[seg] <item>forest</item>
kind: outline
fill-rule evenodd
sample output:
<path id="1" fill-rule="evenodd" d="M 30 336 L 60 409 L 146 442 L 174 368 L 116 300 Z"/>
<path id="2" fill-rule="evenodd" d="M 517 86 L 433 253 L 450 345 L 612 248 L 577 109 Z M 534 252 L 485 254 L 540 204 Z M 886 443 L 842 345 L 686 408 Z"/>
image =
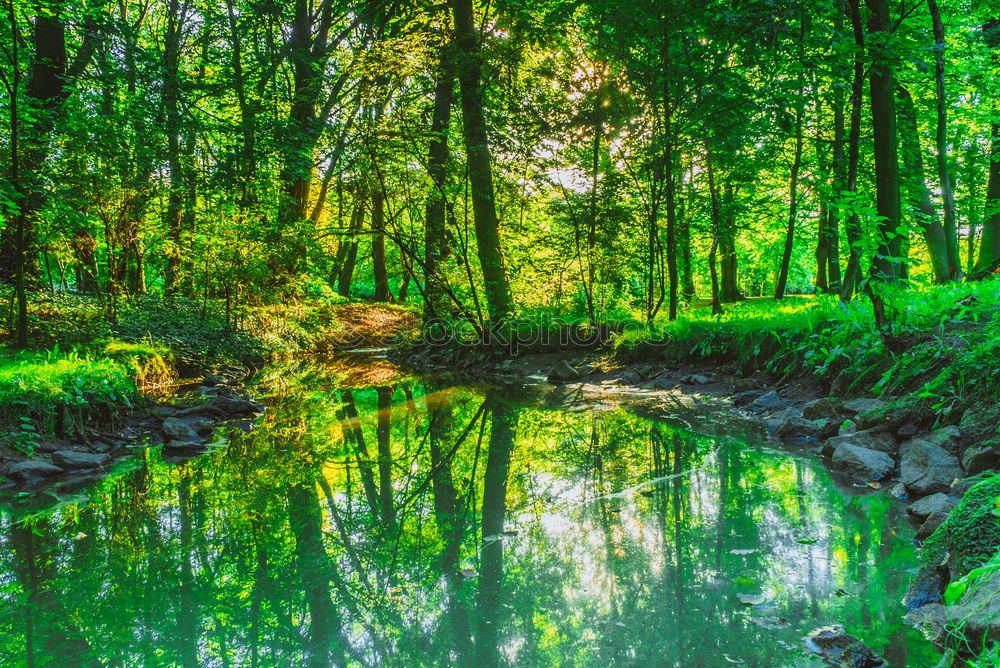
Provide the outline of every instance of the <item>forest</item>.
<path id="1" fill-rule="evenodd" d="M 8 3 L 2 35 L 6 172 L 0 277 L 16 288 L 16 341 L 27 343 L 27 292 L 76 290 L 114 300 L 147 294 L 261 303 L 335 294 L 378 301 L 421 301 L 426 315 L 473 326 L 546 312 L 603 321 L 673 319 L 696 299 L 710 299 L 716 312 L 746 297 L 832 292 L 847 302 L 868 283 L 934 284 L 980 277 L 1000 267 L 999 172 L 995 90 L 1000 38 L 990 2 L 880 2 L 545 2 L 445 3 L 367 2 L 212 3 L 162 1 Z"/>
<path id="2" fill-rule="evenodd" d="M 1000 9 L 984 0 L 0 0 L 0 582 L 0 663 L 7 665 L 667 665 L 1000 666 L 1000 623 L 992 612 L 1000 575 Z"/>

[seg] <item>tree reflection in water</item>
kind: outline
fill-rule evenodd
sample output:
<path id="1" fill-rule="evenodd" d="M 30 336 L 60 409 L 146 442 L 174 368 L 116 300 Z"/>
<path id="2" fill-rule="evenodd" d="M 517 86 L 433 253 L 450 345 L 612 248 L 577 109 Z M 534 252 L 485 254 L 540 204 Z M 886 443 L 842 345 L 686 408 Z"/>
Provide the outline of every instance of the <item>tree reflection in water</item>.
<path id="1" fill-rule="evenodd" d="M 560 410 L 517 399 L 510 390 L 454 387 L 439 382 L 396 378 L 377 387 L 349 387 L 333 368 L 300 362 L 272 373 L 270 410 L 257 430 L 228 433 L 229 446 L 184 463 L 166 464 L 154 450 L 143 453 L 135 470 L 104 481 L 81 500 L 52 499 L 49 509 L 6 508 L 0 545 L 3 614 L 0 619 L 2 665 L 360 666 L 391 665 L 723 665 L 739 660 L 750 666 L 809 665 L 800 638 L 814 627 L 839 622 L 901 666 L 934 661 L 931 648 L 901 622 L 900 602 L 913 552 L 898 505 L 880 494 L 854 495 L 836 487 L 813 457 L 768 449 L 739 431 L 706 437 L 669 421 L 653 421 L 622 410 Z"/>

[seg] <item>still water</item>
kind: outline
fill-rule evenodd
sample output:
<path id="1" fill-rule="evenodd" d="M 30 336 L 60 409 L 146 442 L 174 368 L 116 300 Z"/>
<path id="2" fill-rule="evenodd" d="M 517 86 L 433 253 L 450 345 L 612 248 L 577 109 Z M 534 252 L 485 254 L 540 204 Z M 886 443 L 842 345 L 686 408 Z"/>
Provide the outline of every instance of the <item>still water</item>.
<path id="1" fill-rule="evenodd" d="M 915 563 L 912 536 L 899 504 L 880 493 L 863 494 L 834 484 L 814 454 L 785 450 L 758 437 L 747 424 L 719 410 L 584 400 L 564 393 L 467 386 L 400 376 L 385 362 L 353 367 L 337 361 L 300 361 L 269 370 L 258 386 L 268 397 L 269 411 L 253 431 L 221 430 L 211 453 L 185 461 L 165 461 L 157 449 L 146 450 L 107 479 L 81 492 L 61 491 L 28 506 L 9 499 L 0 519 L 0 666 L 73 666 L 811 666 L 823 664 L 804 650 L 803 635 L 823 625 L 841 623 L 897 666 L 932 666 L 938 661 L 929 645 L 903 622 L 900 602 Z"/>

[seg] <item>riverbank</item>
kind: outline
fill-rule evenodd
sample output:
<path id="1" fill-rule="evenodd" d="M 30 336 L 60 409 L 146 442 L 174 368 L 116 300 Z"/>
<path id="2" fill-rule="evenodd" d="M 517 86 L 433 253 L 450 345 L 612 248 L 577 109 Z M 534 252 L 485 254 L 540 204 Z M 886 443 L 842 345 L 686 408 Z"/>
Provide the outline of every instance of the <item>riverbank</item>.
<path id="1" fill-rule="evenodd" d="M 983 590 L 996 592 L 1000 580 L 987 582 L 983 575 L 1000 569 L 1000 528 L 997 518 L 994 475 L 1000 468 L 1000 389 L 995 380 L 1000 358 L 1000 288 L 996 281 L 913 290 L 887 300 L 892 326 L 879 330 L 865 301 L 845 306 L 832 297 L 741 303 L 719 318 L 704 308 L 653 329 L 608 326 L 603 329 L 621 331 L 602 344 L 584 323 L 558 332 L 565 339 L 589 344 L 554 348 L 536 342 L 553 339 L 551 331 L 520 324 L 497 337 L 500 345 L 431 346 L 417 342 L 399 358 L 424 370 L 457 367 L 479 379 L 548 381 L 563 384 L 585 396 L 630 389 L 657 396 L 668 406 L 677 396 L 710 395 L 759 420 L 773 439 L 790 448 L 817 448 L 830 470 L 851 486 L 881 490 L 908 504 L 906 514 L 928 547 L 921 554 L 921 570 L 906 601 L 916 623 L 937 641 L 968 657 L 991 649 L 990 641 L 1000 639 L 1000 627 L 992 605 L 982 606 Z M 971 579 L 980 583 L 948 598 L 945 591 Z"/>
<path id="2" fill-rule="evenodd" d="M 583 325 L 567 345 L 531 340 L 532 328 L 519 322 L 516 345 L 428 345 L 416 342 L 418 318 L 413 311 L 380 305 L 309 303 L 246 312 L 238 326 L 220 313 L 195 304 L 123 312 L 103 330 L 110 340 L 77 338 L 70 324 L 39 320 L 74 352 L 40 351 L 24 363 L 38 367 L 38 376 L 54 375 L 43 369 L 66 367 L 48 406 L 59 412 L 71 396 L 88 414 L 54 425 L 55 435 L 32 416 L 30 428 L 10 431 L 35 444 L 30 454 L 17 455 L 11 445 L 4 454 L 9 478 L 13 465 L 34 462 L 16 482 L 26 490 L 85 483 L 104 474 L 138 448 L 163 444 L 165 456 L 177 461 L 211 450 L 216 427 L 234 421 L 249 428 L 264 409 L 246 389 L 248 379 L 271 358 L 361 348 L 392 348 L 391 357 L 418 371 L 510 386 L 538 383 L 553 384 L 578 403 L 599 404 L 603 398 L 630 398 L 652 414 L 669 414 L 678 407 L 727 408 L 758 421 L 776 443 L 793 450 L 816 450 L 839 481 L 861 492 L 881 490 L 908 504 L 906 514 L 920 538 L 960 556 L 943 566 L 939 550 L 924 549 L 925 564 L 907 604 L 922 614 L 913 619 L 943 643 L 961 627 L 988 638 L 993 627 L 958 624 L 943 596 L 948 584 L 966 581 L 991 560 L 1000 542 L 990 534 L 997 523 L 990 494 L 970 491 L 977 478 L 988 477 L 1000 464 L 995 375 L 998 333 L 994 318 L 1000 298 L 994 285 L 936 289 L 896 318 L 892 333 L 877 331 L 863 303 L 845 307 L 830 299 L 793 299 L 781 304 L 757 301 L 740 304 L 721 319 L 696 310 L 678 322 L 652 330 L 609 327 L 590 332 Z M 946 536 L 960 532 L 978 536 L 973 550 Z M 359 385 L 380 385 L 377 371 L 357 380 Z M 76 320 L 86 321 L 81 308 L 62 309 Z M 952 603 L 967 611 L 971 604 L 960 595 Z M 17 400 L 7 418 L 20 418 Z M 13 355 L 3 369 L 17 369 Z M 25 378 L 26 367 L 8 377 Z"/>
<path id="3" fill-rule="evenodd" d="M 246 390 L 246 382 L 270 360 L 284 356 L 386 344 L 387 333 L 405 331 L 416 323 L 416 315 L 403 308 L 329 301 L 242 310 L 239 319 L 220 304 L 143 298 L 114 306 L 95 296 L 37 295 L 31 305 L 33 350 L 0 350 L 0 477 L 7 481 L 0 486 L 27 491 L 97 479 L 139 448 L 162 444 L 171 458 L 191 457 L 203 452 L 217 427 L 233 421 L 252 420 L 265 410 Z"/>

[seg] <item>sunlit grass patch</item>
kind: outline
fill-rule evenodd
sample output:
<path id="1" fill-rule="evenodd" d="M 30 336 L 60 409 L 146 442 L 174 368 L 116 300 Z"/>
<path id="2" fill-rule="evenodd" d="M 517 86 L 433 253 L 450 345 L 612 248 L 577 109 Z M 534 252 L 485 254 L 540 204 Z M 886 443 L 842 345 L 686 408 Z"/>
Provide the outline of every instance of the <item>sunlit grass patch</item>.
<path id="1" fill-rule="evenodd" d="M 69 436 L 80 430 L 87 417 L 100 414 L 107 415 L 112 406 L 133 405 L 139 397 L 135 372 L 129 363 L 112 358 L 83 356 L 75 352 L 64 353 L 56 349 L 45 353 L 3 351 L 0 355 L 0 427 L 4 432 L 5 445 L 24 451 L 30 451 L 38 437 Z"/>

